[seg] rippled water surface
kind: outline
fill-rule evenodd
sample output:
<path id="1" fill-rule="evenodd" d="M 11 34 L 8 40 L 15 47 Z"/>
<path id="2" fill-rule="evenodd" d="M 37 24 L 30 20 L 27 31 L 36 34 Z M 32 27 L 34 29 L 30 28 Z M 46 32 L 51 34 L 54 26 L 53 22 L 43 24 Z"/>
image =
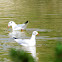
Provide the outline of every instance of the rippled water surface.
<path id="1" fill-rule="evenodd" d="M 57 41 L 61 41 L 62 39 L 62 1 L 60 0 L 0 0 L 0 62 L 12 62 L 9 56 L 8 57 L 10 48 L 14 48 L 19 49 L 21 48 L 30 52 L 31 54 L 32 52 L 32 56 L 36 58 L 37 58 L 38 62 L 54 62 L 55 58 L 54 52 L 55 54 L 55 49 Z M 13 37 L 22 38 L 22 39 L 26 38 L 30 38 L 32 34 L 33 31 L 38 31 L 39 33 L 38 37 L 37 35 L 36 38 L 36 47 L 23 47 L 16 42 L 14 41 Z M 9 20 L 10 21 L 14 21 L 18 24 L 23 23 L 26 21 L 27 21 L 28 19 L 29 23 L 26 29 L 27 30 L 22 31 L 24 32 L 18 31 L 12 31 L 10 26 L 9 30 L 8 28 L 7 28 Z"/>

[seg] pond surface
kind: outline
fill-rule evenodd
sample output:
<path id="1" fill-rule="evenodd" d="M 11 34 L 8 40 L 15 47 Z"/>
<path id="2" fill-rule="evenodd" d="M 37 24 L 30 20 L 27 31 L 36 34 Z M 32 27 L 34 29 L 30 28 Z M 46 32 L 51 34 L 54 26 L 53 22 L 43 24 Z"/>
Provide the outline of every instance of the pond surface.
<path id="1" fill-rule="evenodd" d="M 10 48 L 14 48 L 18 49 L 22 48 L 27 50 L 27 48 L 23 47 L 16 42 L 15 42 L 13 38 L 15 35 L 15 37 L 24 39 L 25 38 L 30 38 L 32 34 L 32 32 L 36 30 L 37 31 L 39 32 L 39 36 L 36 36 L 36 47 L 29 47 L 28 50 L 32 53 L 33 57 L 36 57 L 38 61 L 39 62 L 54 62 L 55 58 L 55 50 L 56 44 L 57 42 L 62 40 L 62 1 L 60 0 L 50 0 L 52 1 L 48 0 L 29 0 L 31 1 L 27 0 L 28 1 L 22 0 L 0 0 L 0 62 L 12 62 L 9 56 L 8 57 Z M 8 29 L 7 26 L 8 26 L 8 22 L 10 21 L 14 21 L 18 24 L 23 23 L 26 21 L 27 21 L 28 19 L 29 23 L 25 31 L 21 32 L 22 31 L 11 31 L 11 28 Z"/>

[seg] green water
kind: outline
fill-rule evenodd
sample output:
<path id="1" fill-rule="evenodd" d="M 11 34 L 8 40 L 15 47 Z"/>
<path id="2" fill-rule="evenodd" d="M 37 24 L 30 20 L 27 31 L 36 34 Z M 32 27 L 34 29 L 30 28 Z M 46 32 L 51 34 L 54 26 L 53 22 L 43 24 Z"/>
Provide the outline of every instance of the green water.
<path id="1" fill-rule="evenodd" d="M 61 41 L 62 39 L 62 20 L 61 22 L 62 18 L 62 1 L 60 0 L 0 0 L 0 62 L 11 62 L 9 55 L 8 57 L 9 51 L 9 49 L 12 47 L 21 49 L 20 48 L 22 47 L 12 39 L 11 34 L 9 37 L 9 33 L 7 28 L 9 20 L 10 21 L 14 21 L 18 24 L 23 23 L 28 20 L 29 22 L 28 26 L 27 26 L 26 31 L 23 32 L 26 32 L 22 34 L 25 35 L 24 38 L 30 38 L 32 31 L 37 30 L 39 32 L 39 36 L 36 36 L 37 43 L 35 44 L 37 44 L 36 47 L 36 53 L 38 60 L 38 62 L 54 62 L 55 58 L 55 54 L 53 53 L 55 53 L 55 49 L 57 41 Z M 20 38 L 19 34 L 18 36 L 17 34 L 16 36 Z"/>

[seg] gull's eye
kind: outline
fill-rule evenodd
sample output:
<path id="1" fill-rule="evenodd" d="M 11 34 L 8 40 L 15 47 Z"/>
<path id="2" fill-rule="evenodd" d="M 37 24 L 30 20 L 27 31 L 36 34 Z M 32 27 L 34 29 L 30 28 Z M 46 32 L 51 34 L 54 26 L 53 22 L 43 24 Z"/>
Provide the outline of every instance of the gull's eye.
<path id="1" fill-rule="evenodd" d="M 12 23 L 12 22 L 11 21 L 11 23 Z"/>
<path id="2" fill-rule="evenodd" d="M 36 34 L 36 32 L 33 33 Z"/>

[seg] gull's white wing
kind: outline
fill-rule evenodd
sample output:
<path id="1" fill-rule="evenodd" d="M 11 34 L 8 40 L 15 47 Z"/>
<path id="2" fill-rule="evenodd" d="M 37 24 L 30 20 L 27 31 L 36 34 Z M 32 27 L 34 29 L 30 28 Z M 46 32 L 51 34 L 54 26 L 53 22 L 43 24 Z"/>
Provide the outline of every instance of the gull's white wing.
<path id="1" fill-rule="evenodd" d="M 25 29 L 27 25 L 25 24 L 18 24 L 17 26 L 22 28 Z"/>
<path id="2" fill-rule="evenodd" d="M 22 24 L 18 24 L 18 27 L 20 27 L 24 29 L 27 27 L 28 21 L 26 21 L 26 22 Z"/>
<path id="3" fill-rule="evenodd" d="M 16 26 L 21 27 L 25 26 L 25 24 L 19 24 Z"/>
<path id="4" fill-rule="evenodd" d="M 15 39 L 15 41 L 21 45 L 22 44 L 28 44 L 29 43 L 29 39 Z"/>

